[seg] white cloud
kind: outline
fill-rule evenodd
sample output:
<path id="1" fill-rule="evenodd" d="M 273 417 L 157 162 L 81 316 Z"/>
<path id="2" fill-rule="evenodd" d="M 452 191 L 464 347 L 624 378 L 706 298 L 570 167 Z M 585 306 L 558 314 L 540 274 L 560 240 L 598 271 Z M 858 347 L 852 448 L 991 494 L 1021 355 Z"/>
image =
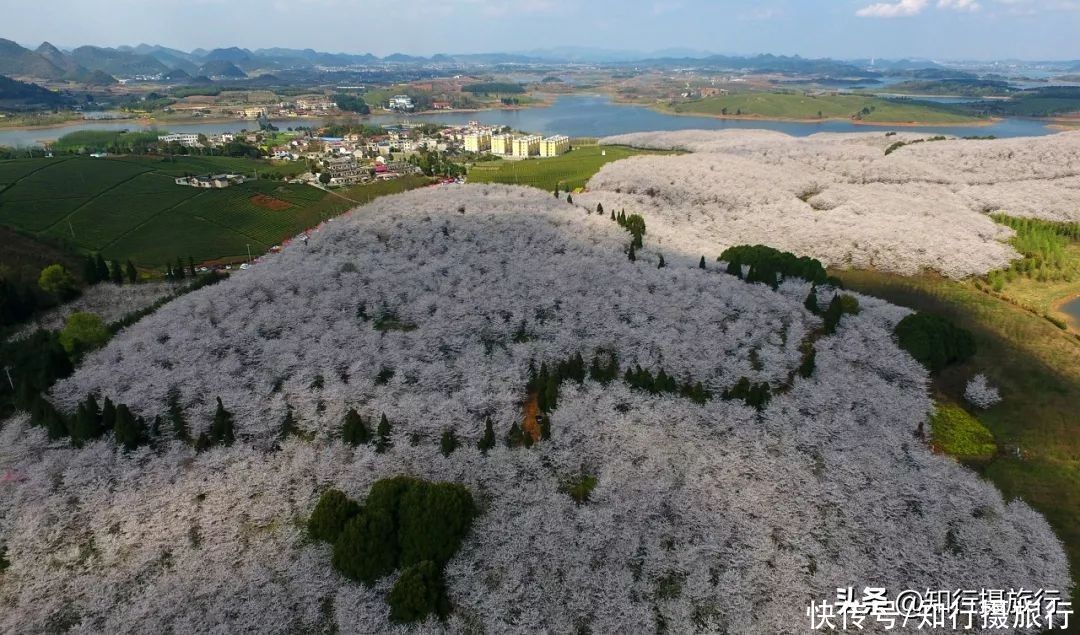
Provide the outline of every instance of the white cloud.
<path id="1" fill-rule="evenodd" d="M 938 0 L 938 8 L 972 12 L 980 10 L 982 6 L 975 0 Z"/>
<path id="2" fill-rule="evenodd" d="M 923 11 L 928 4 L 928 0 L 900 0 L 892 3 L 887 2 L 875 3 L 859 9 L 855 14 L 861 17 L 876 17 L 885 18 L 904 17 L 917 15 Z"/>

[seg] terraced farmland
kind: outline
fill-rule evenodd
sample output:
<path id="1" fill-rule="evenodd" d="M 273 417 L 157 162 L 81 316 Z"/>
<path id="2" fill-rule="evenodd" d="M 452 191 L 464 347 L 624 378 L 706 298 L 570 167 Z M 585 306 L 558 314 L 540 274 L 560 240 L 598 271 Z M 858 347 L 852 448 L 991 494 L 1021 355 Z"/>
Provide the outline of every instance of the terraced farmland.
<path id="1" fill-rule="evenodd" d="M 141 267 L 159 267 L 180 257 L 202 261 L 245 257 L 249 252 L 258 255 L 276 244 L 350 208 L 384 194 L 403 191 L 427 184 L 428 179 L 414 177 L 352 188 L 336 195 L 311 187 L 261 179 L 222 190 L 201 190 L 175 185 L 174 177 L 197 172 L 220 171 L 266 174 L 269 163 L 223 157 L 183 157 L 172 160 L 138 157 L 95 159 L 78 157 L 73 158 L 0 161 L 0 225 L 64 240 L 87 252 L 101 252 L 107 259 L 132 260 Z"/>

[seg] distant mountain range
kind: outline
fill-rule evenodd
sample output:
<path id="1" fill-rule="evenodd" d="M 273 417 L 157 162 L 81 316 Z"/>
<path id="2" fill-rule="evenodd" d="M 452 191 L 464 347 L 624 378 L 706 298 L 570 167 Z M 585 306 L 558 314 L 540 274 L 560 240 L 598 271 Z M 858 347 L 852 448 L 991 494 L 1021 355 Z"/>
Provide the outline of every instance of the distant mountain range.
<path id="1" fill-rule="evenodd" d="M 0 39 L 0 75 L 47 80 L 66 80 L 100 84 L 114 83 L 118 77 L 158 76 L 175 81 L 184 81 L 190 78 L 241 79 L 269 73 L 316 68 L 341 69 L 372 65 L 487 66 L 526 64 L 538 65 L 564 63 L 620 65 L 644 68 L 678 66 L 721 70 L 787 73 L 845 78 L 870 78 L 889 73 L 937 70 L 949 74 L 941 64 L 925 60 L 838 60 L 769 55 L 742 56 L 722 55 L 690 49 L 666 49 L 650 53 L 581 47 L 565 47 L 527 51 L 522 53 L 442 54 L 426 57 L 395 53 L 381 58 L 370 54 L 327 53 L 309 49 L 267 48 L 252 50 L 236 47 L 183 51 L 162 46 L 145 44 L 112 48 L 84 46 L 65 51 L 46 42 L 35 49 L 25 48 L 13 41 Z M 1080 62 L 1063 62 L 1063 68 L 1080 68 Z"/>
<path id="2" fill-rule="evenodd" d="M 26 83 L 0 76 L 0 111 L 34 110 L 44 108 L 54 108 L 69 105 L 71 99 L 56 92 L 51 91 L 31 83 Z"/>

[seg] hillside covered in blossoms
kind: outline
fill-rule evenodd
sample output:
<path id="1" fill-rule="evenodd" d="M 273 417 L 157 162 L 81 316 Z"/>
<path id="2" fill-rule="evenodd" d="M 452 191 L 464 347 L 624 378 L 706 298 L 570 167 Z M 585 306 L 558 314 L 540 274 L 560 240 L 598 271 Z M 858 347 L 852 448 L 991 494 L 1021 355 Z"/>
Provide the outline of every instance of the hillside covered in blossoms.
<path id="1" fill-rule="evenodd" d="M 816 134 L 802 139 L 768 131 L 698 131 L 636 133 L 603 139 L 603 143 L 690 151 L 682 156 L 638 157 L 606 165 L 589 183 L 589 193 L 579 201 L 612 209 L 631 209 L 649 219 L 649 230 L 659 247 L 693 255 L 705 249 L 760 243 L 819 259 L 828 266 L 868 268 L 910 275 L 928 268 L 955 279 L 1004 268 L 1020 255 L 1006 242 L 1013 232 L 992 220 L 990 213 L 1068 222 L 1080 222 L 1080 133 L 1072 132 L 1036 138 L 962 139 L 916 133 Z"/>
<path id="2" fill-rule="evenodd" d="M 72 446 L 17 415 L 0 426 L 0 530 L 9 563 L 0 586 L 0 630 L 107 632 L 597 632 L 800 632 L 809 600 L 833 597 L 836 587 L 1068 589 L 1070 572 L 1061 545 L 1042 516 L 927 446 L 928 371 L 897 345 L 892 330 L 910 311 L 851 292 L 843 318 L 827 328 L 809 305 L 829 306 L 840 290 L 788 276 L 774 288 L 732 276 L 717 259 L 725 245 L 764 242 L 763 209 L 792 224 L 769 234 L 769 244 L 832 262 L 874 263 L 898 270 L 934 265 L 953 275 L 984 271 L 1012 257 L 1001 229 L 977 210 L 1006 204 L 986 181 L 964 176 L 966 164 L 1025 149 L 987 141 L 948 141 L 901 148 L 886 156 L 880 138 L 794 140 L 768 135 L 740 138 L 719 134 L 689 155 L 626 160 L 606 166 L 574 204 L 531 188 L 445 185 L 376 200 L 224 282 L 188 293 L 124 330 L 53 388 L 48 398 L 61 412 L 75 413 L 89 396 L 123 405 L 149 429 L 126 450 L 109 435 Z M 386 600 L 398 573 L 366 587 L 336 572 L 337 550 L 309 535 L 308 520 L 325 490 L 336 489 L 361 502 L 376 481 L 399 475 L 455 483 L 470 491 L 478 513 L 444 572 L 450 616 L 409 625 L 393 623 Z M 887 192 L 897 209 L 920 210 L 913 181 L 931 181 L 942 211 L 925 214 L 922 251 L 901 248 L 898 232 L 870 233 L 864 196 Z M 1075 182 L 1053 177 L 1079 158 L 1066 148 L 1032 164 L 1023 186 L 1076 196 Z M 608 213 L 624 207 L 650 223 L 641 248 Z M 956 155 L 919 174 L 904 155 L 952 145 Z M 621 139 L 644 145 L 686 145 L 675 137 Z M 356 414 L 378 440 L 357 443 Z"/>

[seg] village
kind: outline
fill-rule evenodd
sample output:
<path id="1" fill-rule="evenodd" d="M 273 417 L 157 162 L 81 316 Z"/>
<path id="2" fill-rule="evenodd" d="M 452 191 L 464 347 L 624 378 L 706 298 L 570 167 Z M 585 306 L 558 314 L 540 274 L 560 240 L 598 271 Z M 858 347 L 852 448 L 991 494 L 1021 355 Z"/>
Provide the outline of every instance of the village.
<path id="1" fill-rule="evenodd" d="M 517 133 L 506 127 L 490 126 L 472 121 L 462 126 L 443 126 L 405 122 L 382 126 L 329 126 L 317 130 L 301 127 L 287 131 L 271 130 L 219 134 L 177 133 L 158 135 L 158 142 L 181 152 L 200 154 L 226 153 L 237 145 L 257 150 L 273 162 L 307 162 L 311 169 L 296 176 L 289 181 L 333 188 L 393 179 L 412 174 L 423 174 L 444 179 L 464 181 L 465 165 L 476 161 L 515 160 L 556 157 L 571 150 L 571 139 L 565 135 L 542 136 L 537 134 Z M 186 176 L 176 179 L 177 185 L 219 189 L 243 182 L 244 177 L 233 174 Z"/>

